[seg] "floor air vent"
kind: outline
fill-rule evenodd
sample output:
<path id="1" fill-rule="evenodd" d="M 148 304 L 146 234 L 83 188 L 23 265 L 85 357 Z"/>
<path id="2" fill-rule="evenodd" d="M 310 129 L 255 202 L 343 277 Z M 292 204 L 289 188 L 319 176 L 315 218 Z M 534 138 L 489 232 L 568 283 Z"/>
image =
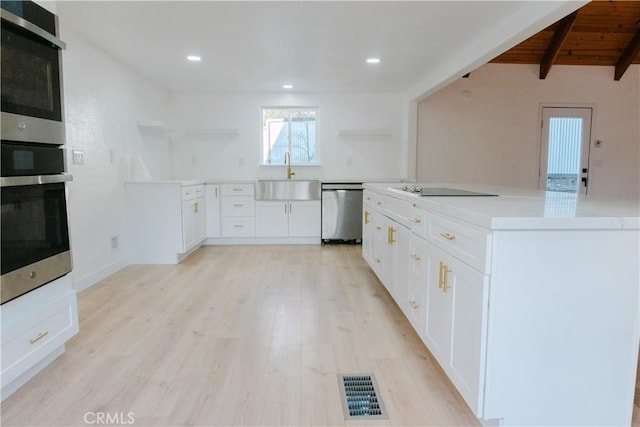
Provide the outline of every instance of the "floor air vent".
<path id="1" fill-rule="evenodd" d="M 379 391 L 378 387 L 373 374 L 349 375 L 339 374 L 340 390 L 342 398 L 345 420 L 354 419 L 388 419 Z"/>

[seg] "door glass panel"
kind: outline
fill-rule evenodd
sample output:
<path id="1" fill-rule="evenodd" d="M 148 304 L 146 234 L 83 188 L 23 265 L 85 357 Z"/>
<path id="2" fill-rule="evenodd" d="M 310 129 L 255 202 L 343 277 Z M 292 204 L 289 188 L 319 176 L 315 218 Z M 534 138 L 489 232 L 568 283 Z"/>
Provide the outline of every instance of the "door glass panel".
<path id="1" fill-rule="evenodd" d="M 582 118 L 551 117 L 549 125 L 549 144 L 546 191 L 576 192 L 578 188 L 580 168 L 580 157 Z"/>

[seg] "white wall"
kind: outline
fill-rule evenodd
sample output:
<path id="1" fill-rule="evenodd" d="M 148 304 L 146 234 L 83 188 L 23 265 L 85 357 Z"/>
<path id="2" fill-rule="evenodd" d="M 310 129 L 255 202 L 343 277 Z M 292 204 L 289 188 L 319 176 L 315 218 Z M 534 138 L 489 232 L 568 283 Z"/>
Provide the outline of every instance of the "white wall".
<path id="1" fill-rule="evenodd" d="M 124 182 L 127 178 L 129 158 L 135 153 L 142 156 L 155 179 L 171 178 L 171 171 L 168 142 L 162 140 L 162 135 L 142 135 L 135 124 L 138 119 L 166 118 L 170 93 L 129 69 L 67 28 L 61 15 L 60 19 L 61 37 L 68 45 L 63 54 L 63 67 L 68 169 L 74 179 L 68 186 L 68 201 L 75 287 L 82 290 L 126 265 L 126 229 L 124 207 Z M 85 154 L 85 165 L 74 165 L 71 161 L 71 149 L 82 149 Z M 119 249 L 111 250 L 112 236 L 119 236 Z"/>
<path id="2" fill-rule="evenodd" d="M 238 129 L 239 135 L 233 137 L 209 135 L 194 136 L 179 132 L 172 135 L 173 178 L 219 180 L 253 180 L 257 178 L 285 178 L 285 166 L 259 166 L 261 135 L 261 106 L 319 106 L 317 134 L 321 167 L 294 166 L 295 178 L 309 178 L 371 180 L 397 180 L 407 175 L 405 149 L 407 136 L 405 127 L 407 111 L 400 94 L 336 94 L 330 93 L 308 94 L 278 94 L 262 93 L 240 94 L 218 93 L 174 93 L 172 97 L 170 121 L 177 128 L 207 128 Z M 391 131 L 392 137 L 342 137 L 337 135 L 339 129 L 380 130 Z"/>
<path id="3" fill-rule="evenodd" d="M 421 182 L 475 182 L 537 188 L 540 144 L 540 110 L 542 105 L 594 106 L 591 139 L 604 141 L 601 148 L 591 147 L 589 195 L 640 198 L 640 65 L 631 66 L 619 82 L 613 81 L 613 67 L 554 66 L 545 81 L 538 79 L 538 65 L 514 65 L 488 64 L 470 73 L 470 78 L 458 80 L 418 104 L 418 118 L 417 178 Z"/>

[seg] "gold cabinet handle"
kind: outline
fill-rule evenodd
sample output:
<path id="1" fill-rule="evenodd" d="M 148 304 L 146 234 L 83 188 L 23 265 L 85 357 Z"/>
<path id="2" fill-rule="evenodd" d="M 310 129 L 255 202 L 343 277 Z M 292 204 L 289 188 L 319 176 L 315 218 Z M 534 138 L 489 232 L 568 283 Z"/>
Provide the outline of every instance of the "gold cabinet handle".
<path id="1" fill-rule="evenodd" d="M 445 266 L 446 265 L 442 262 L 440 262 L 439 265 L 439 276 L 438 280 L 439 288 L 442 288 L 443 282 L 443 269 Z"/>
<path id="2" fill-rule="evenodd" d="M 195 202 L 193 206 L 193 210 L 196 214 L 197 213 L 199 208 L 198 203 L 197 201 L 196 204 Z"/>
<path id="3" fill-rule="evenodd" d="M 392 227 L 388 227 L 388 244 L 390 244 L 390 245 L 396 242 L 394 239 L 394 233 L 396 230 Z"/>
<path id="4" fill-rule="evenodd" d="M 421 223 L 421 220 L 417 218 L 412 218 L 409 220 L 415 224 Z"/>
<path id="5" fill-rule="evenodd" d="M 413 260 L 417 261 L 421 260 L 421 257 L 419 255 L 415 254 L 412 254 L 410 255 Z"/>
<path id="6" fill-rule="evenodd" d="M 367 197 L 367 200 L 370 201 L 373 199 L 371 197 Z"/>
<path id="7" fill-rule="evenodd" d="M 377 231 L 378 230 L 381 230 L 383 228 L 380 226 L 376 226 Z"/>
<path id="8" fill-rule="evenodd" d="M 244 204 L 235 204 L 232 206 L 237 207 L 244 207 Z"/>
<path id="9" fill-rule="evenodd" d="M 29 343 L 32 344 L 34 344 L 43 338 L 48 335 L 48 331 L 46 331 L 38 334 L 36 337 L 29 339 Z"/>
<path id="10" fill-rule="evenodd" d="M 242 188 L 233 188 L 232 191 L 237 192 L 241 192 L 242 190 Z"/>
<path id="11" fill-rule="evenodd" d="M 218 187 L 215 187 L 215 198 L 218 198 Z"/>
<path id="12" fill-rule="evenodd" d="M 292 205 L 293 204 L 289 203 L 289 213 L 292 213 Z"/>
<path id="13" fill-rule="evenodd" d="M 444 293 L 446 293 L 449 288 L 450 290 L 450 287 L 448 283 L 448 273 L 452 271 L 449 268 L 446 264 L 442 263 L 441 262 L 442 268 L 442 288 Z"/>
<path id="14" fill-rule="evenodd" d="M 369 219 L 369 213 L 370 212 L 366 211 L 364 213 L 364 222 L 365 224 L 369 224 L 370 220 Z"/>
<path id="15" fill-rule="evenodd" d="M 245 226 L 241 225 L 236 225 L 238 224 L 232 226 L 235 228 L 242 228 Z"/>
<path id="16" fill-rule="evenodd" d="M 376 202 L 377 205 L 382 205 L 382 202 Z"/>
<path id="17" fill-rule="evenodd" d="M 377 258 L 374 260 L 378 263 L 382 262 L 381 261 L 381 259 Z"/>
<path id="18" fill-rule="evenodd" d="M 284 213 L 287 214 L 287 203 L 285 203 L 284 206 Z"/>
<path id="19" fill-rule="evenodd" d="M 410 306 L 414 309 L 418 309 L 419 307 L 419 305 L 414 301 L 409 301 Z"/>
<path id="20" fill-rule="evenodd" d="M 441 233 L 440 236 L 448 240 L 452 241 L 456 239 L 455 235 L 453 235 L 449 233 Z"/>

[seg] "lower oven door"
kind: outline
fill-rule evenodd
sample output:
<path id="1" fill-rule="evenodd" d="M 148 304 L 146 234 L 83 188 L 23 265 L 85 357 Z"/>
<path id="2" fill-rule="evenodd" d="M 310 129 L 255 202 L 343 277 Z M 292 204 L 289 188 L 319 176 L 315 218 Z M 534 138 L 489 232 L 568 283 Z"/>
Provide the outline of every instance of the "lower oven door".
<path id="1" fill-rule="evenodd" d="M 46 184 L 9 186 L 1 188 L 1 265 L 0 301 L 4 303 L 66 274 L 71 271 L 71 260 L 67 218 L 65 184 L 59 182 Z"/>

